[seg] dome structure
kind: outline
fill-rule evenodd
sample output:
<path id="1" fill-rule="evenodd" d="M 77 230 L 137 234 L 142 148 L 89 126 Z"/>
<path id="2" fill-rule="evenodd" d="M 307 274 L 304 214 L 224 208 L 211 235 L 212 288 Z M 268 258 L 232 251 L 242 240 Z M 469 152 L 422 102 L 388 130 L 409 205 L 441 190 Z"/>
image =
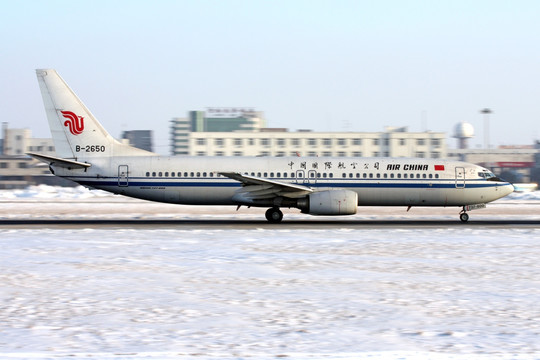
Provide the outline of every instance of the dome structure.
<path id="1" fill-rule="evenodd" d="M 458 138 L 472 138 L 474 135 L 474 127 L 469 123 L 465 122 L 461 122 L 457 124 L 456 125 L 454 129 L 454 133 L 453 137 Z"/>
<path id="2" fill-rule="evenodd" d="M 454 129 L 454 133 L 453 137 L 458 139 L 458 148 L 460 149 L 464 149 L 468 148 L 467 140 L 470 138 L 474 137 L 474 128 L 470 123 L 464 122 L 462 121 L 456 125 Z"/>

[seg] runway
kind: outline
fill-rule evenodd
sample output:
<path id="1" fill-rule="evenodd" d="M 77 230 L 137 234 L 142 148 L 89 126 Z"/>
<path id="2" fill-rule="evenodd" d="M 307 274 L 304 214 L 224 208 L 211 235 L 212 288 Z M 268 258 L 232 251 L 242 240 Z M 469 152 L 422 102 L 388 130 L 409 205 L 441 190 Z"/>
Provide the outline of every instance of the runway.
<path id="1" fill-rule="evenodd" d="M 384 219 L 376 220 L 285 220 L 279 224 L 270 224 L 266 220 L 218 219 L 214 220 L 206 219 L 197 220 L 193 219 L 186 220 L 176 219 L 10 219 L 8 220 L 0 220 L 0 227 L 23 228 L 33 228 L 37 227 L 56 228 L 116 228 L 165 229 L 260 229 L 332 229 L 349 228 L 356 229 L 405 228 L 453 228 L 457 229 L 486 228 L 494 229 L 501 228 L 540 228 L 540 220 L 476 220 L 463 223 L 458 220 L 390 220 Z"/>

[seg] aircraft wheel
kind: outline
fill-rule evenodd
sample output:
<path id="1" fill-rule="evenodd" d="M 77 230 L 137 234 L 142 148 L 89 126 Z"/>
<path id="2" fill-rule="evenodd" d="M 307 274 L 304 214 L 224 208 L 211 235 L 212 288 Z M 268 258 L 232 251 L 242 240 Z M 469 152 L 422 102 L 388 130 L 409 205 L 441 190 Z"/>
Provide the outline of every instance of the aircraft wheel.
<path id="1" fill-rule="evenodd" d="M 467 222 L 469 220 L 469 216 L 468 214 L 464 212 L 465 213 L 461 213 L 460 216 L 460 220 L 463 222 Z"/>
<path id="2" fill-rule="evenodd" d="M 267 220 L 272 223 L 280 223 L 283 218 L 283 214 L 279 208 L 271 208 L 267 210 L 265 214 Z"/>

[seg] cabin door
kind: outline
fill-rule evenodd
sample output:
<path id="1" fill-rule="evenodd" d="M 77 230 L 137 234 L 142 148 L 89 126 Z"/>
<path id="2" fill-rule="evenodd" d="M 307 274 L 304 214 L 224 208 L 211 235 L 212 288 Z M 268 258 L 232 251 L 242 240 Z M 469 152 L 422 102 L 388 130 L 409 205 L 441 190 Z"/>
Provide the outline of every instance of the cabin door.
<path id="1" fill-rule="evenodd" d="M 128 165 L 119 165 L 118 168 L 118 186 L 125 187 L 129 186 L 128 185 L 129 178 L 128 177 Z"/>
<path id="2" fill-rule="evenodd" d="M 465 169 L 462 167 L 456 167 L 455 170 L 455 177 L 456 175 L 455 184 L 456 188 L 465 188 Z"/>

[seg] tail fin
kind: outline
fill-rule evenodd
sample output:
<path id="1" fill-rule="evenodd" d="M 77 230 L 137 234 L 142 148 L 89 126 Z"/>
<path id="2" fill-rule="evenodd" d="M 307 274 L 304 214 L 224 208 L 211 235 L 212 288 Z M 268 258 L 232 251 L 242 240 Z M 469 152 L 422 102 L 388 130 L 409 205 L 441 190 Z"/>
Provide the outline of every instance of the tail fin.
<path id="1" fill-rule="evenodd" d="M 155 154 L 123 144 L 114 139 L 101 125 L 55 70 L 49 69 L 38 69 L 36 72 L 45 107 L 46 112 L 57 155 L 62 158 L 81 159 L 92 157 L 113 156 L 120 156 L 155 155 Z"/>

